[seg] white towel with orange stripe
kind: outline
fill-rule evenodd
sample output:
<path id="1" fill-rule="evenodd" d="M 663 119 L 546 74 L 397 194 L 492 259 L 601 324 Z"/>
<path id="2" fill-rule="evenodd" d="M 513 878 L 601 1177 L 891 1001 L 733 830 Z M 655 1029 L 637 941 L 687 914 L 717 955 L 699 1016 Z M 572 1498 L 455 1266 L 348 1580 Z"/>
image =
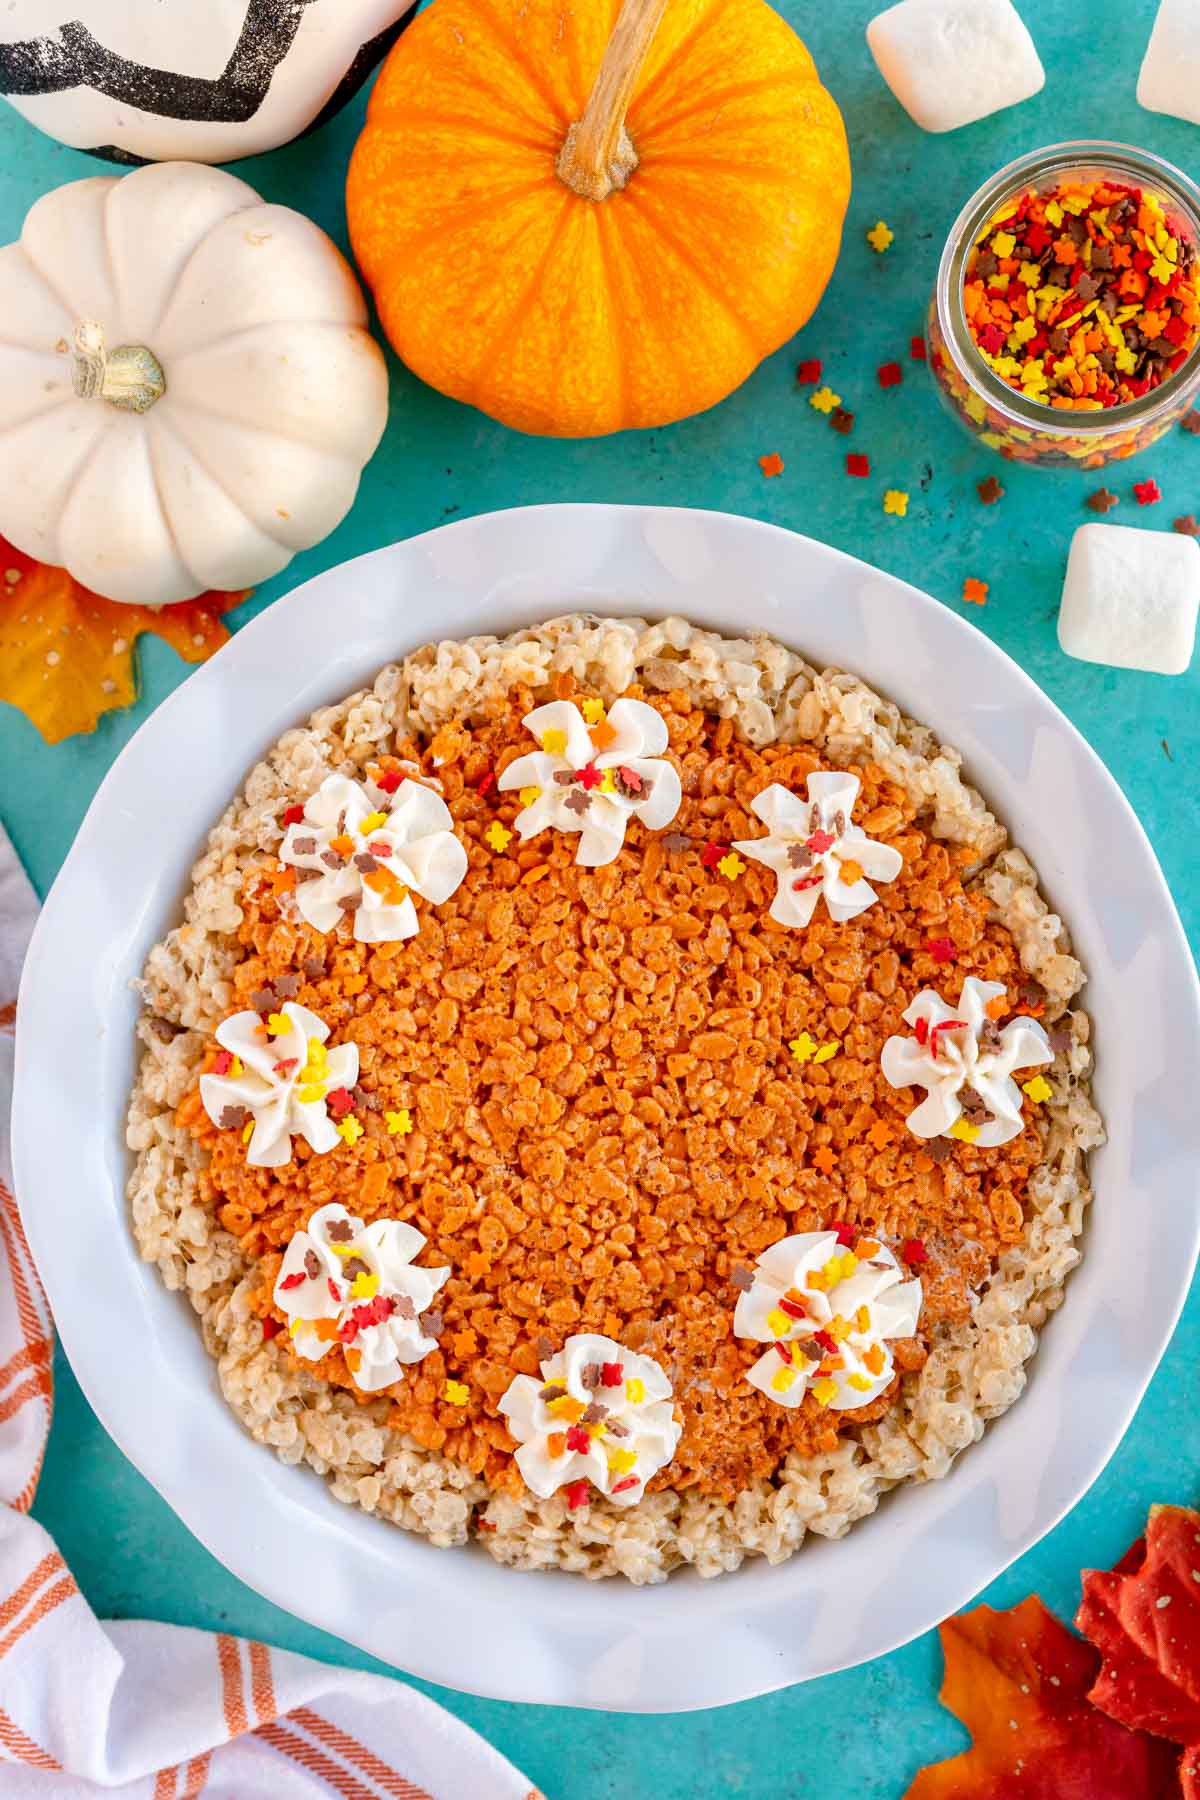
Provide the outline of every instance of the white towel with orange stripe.
<path id="1" fill-rule="evenodd" d="M 151 1622 L 100 1622 L 91 1611 L 49 1535 L 29 1516 L 52 1414 L 52 1326 L 14 1202 L 9 1148 L 16 980 L 37 912 L 36 898 L 0 826 L 0 1335 L 0 1795 L 5 1800 L 68 1800 L 107 1792 L 140 1800 L 275 1800 L 283 1796 L 335 1796 L 337 1800 L 541 1800 L 526 1778 L 471 1730 L 413 1689 L 387 1678 L 334 1669 L 254 1642 Z"/>

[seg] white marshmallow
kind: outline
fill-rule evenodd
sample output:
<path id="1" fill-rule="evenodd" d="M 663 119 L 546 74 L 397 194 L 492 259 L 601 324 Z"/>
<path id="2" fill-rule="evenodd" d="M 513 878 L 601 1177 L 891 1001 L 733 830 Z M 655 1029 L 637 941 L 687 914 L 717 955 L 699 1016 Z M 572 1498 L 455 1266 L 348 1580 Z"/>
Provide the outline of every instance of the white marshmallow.
<path id="1" fill-rule="evenodd" d="M 1136 94 L 1139 104 L 1149 110 L 1200 123 L 1200 0 L 1161 0 L 1139 75 Z"/>
<path id="2" fill-rule="evenodd" d="M 1034 95 L 1044 86 L 1044 71 L 1029 33 L 1010 0 L 901 0 L 867 24 L 867 41 L 885 82 L 916 124 L 929 132 L 945 132 L 973 122 Z"/>
<path id="3" fill-rule="evenodd" d="M 1200 545 L 1188 535 L 1096 523 L 1079 526 L 1072 540 L 1060 606 L 1058 632 L 1060 647 L 1069 655 L 1087 661 L 1166 674 L 1178 674 L 1187 670 L 1193 651 L 1200 598 Z"/>

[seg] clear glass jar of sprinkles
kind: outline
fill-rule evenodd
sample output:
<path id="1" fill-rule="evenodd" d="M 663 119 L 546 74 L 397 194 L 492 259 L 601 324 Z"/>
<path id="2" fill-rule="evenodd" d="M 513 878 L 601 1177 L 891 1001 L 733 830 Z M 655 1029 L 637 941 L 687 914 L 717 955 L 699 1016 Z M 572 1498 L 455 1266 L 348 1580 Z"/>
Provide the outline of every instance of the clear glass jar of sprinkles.
<path id="1" fill-rule="evenodd" d="M 1190 409 L 1200 386 L 1200 190 L 1182 171 L 1149 153 L 1121 144 L 1079 140 L 1032 152 L 1003 168 L 972 197 L 956 220 L 943 251 L 927 323 L 929 365 L 944 401 L 968 430 L 1007 459 L 1046 466 L 1094 468 L 1131 455 L 1155 440 Z"/>

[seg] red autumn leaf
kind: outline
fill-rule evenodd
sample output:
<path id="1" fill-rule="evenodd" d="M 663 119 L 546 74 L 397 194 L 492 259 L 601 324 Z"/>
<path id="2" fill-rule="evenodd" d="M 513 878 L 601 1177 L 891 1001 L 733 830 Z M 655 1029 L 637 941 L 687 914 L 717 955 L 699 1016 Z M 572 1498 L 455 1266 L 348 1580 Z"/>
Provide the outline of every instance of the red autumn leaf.
<path id="1" fill-rule="evenodd" d="M 40 564 L 0 538 L 0 699 L 20 708 L 50 744 L 93 728 L 104 712 L 132 704 L 137 694 L 133 646 L 140 633 L 150 631 L 172 646 L 187 663 L 206 660 L 229 636 L 220 616 L 245 599 L 246 593 L 211 592 L 159 609 L 116 603 L 84 589 L 63 569 Z"/>
<path id="2" fill-rule="evenodd" d="M 1035 1596 L 1002 1613 L 983 1605 L 942 1625 L 945 1672 L 940 1699 L 969 1728 L 974 1741 L 968 1752 L 920 1771 L 905 1800 L 1179 1800 L 1176 1751 L 1160 1740 L 1117 1724 L 1089 1704 L 1088 1691 L 1099 1672 L 1100 1656 L 1093 1646 L 1075 1637 Z"/>
<path id="3" fill-rule="evenodd" d="M 1151 1508 L 1146 1532 L 1112 1571 L 1086 1571 L 1083 1578 L 1083 1601 L 1075 1622 L 1102 1655 L 1102 1664 L 1088 1696 L 1093 1704 L 1114 1720 L 1184 1746 L 1179 1785 L 1185 1800 L 1200 1800 L 1200 1513 L 1183 1507 L 1157 1506 Z"/>

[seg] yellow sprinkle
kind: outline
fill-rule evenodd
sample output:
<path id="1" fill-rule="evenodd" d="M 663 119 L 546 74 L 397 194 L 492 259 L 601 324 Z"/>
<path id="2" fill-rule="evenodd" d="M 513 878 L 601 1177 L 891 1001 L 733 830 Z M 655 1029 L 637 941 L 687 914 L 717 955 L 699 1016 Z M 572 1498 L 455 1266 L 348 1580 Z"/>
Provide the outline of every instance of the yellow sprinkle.
<path id="1" fill-rule="evenodd" d="M 1033 288 L 1037 286 L 1041 279 L 1041 273 L 1040 264 L 1026 261 L 1021 263 L 1018 272 L 1018 279 L 1028 287 Z"/>
<path id="2" fill-rule="evenodd" d="M 308 1040 L 307 1049 L 307 1062 L 314 1066 L 323 1065 L 327 1059 L 327 1052 L 322 1041 L 314 1037 Z"/>
<path id="3" fill-rule="evenodd" d="M 617 792 L 614 769 L 606 768 L 602 774 L 602 778 L 597 791 L 602 794 L 612 794 Z"/>
<path id="4" fill-rule="evenodd" d="M 767 1316 L 766 1323 L 776 1337 L 782 1338 L 786 1336 L 790 1330 L 793 1322 L 788 1316 L 778 1309 L 772 1309 Z"/>
<path id="5" fill-rule="evenodd" d="M 375 1275 L 359 1273 L 355 1276 L 351 1286 L 351 1297 L 355 1299 L 372 1299 L 378 1291 L 379 1285 L 379 1279 Z"/>
<path id="6" fill-rule="evenodd" d="M 522 807 L 530 807 L 541 796 L 542 790 L 540 786 L 530 785 L 520 789 L 518 797 Z"/>
<path id="7" fill-rule="evenodd" d="M 864 871 L 859 863 L 851 858 L 840 859 L 839 878 L 842 882 L 848 885 L 853 885 L 863 878 Z"/>
<path id="8" fill-rule="evenodd" d="M 998 258 L 1005 258 L 1011 256 L 1016 241 L 1014 235 L 1008 232 L 998 232 L 992 240 L 991 249 Z"/>
<path id="9" fill-rule="evenodd" d="M 817 1053 L 818 1045 L 806 1030 L 796 1039 L 789 1042 L 789 1048 L 795 1060 L 801 1063 L 806 1063 Z"/>
<path id="10" fill-rule="evenodd" d="M 1045 217 L 1048 222 L 1056 227 L 1061 225 L 1063 221 L 1063 214 L 1062 209 L 1057 200 L 1052 200 L 1045 206 Z"/>
<path id="11" fill-rule="evenodd" d="M 311 1084 L 297 1088 L 297 1097 L 301 1104 L 315 1104 L 324 1098 L 325 1091 L 324 1087 L 318 1084 Z"/>
<path id="12" fill-rule="evenodd" d="M 278 1036 L 286 1034 L 291 1028 L 290 1022 L 285 1015 L 278 1013 L 270 1013 L 267 1022 L 267 1031 L 269 1035 Z"/>
<path id="13" fill-rule="evenodd" d="M 841 1255 L 835 1253 L 827 1262 L 820 1271 L 830 1285 L 834 1285 L 842 1279 L 841 1270 Z"/>
<path id="14" fill-rule="evenodd" d="M 458 1407 L 465 1407 L 469 1400 L 469 1389 L 467 1384 L 448 1378 L 445 1385 L 444 1396 L 447 1402 Z"/>
<path id="15" fill-rule="evenodd" d="M 586 1409 L 584 1402 L 568 1394 L 563 1394 L 547 1403 L 547 1411 L 556 1418 L 564 1418 L 570 1423 L 576 1423 Z"/>
<path id="16" fill-rule="evenodd" d="M 859 1373 L 853 1373 L 848 1376 L 848 1385 L 857 1391 L 868 1391 L 873 1384 L 869 1378 Z"/>
<path id="17" fill-rule="evenodd" d="M 353 1146 L 363 1134 L 363 1127 L 356 1117 L 349 1115 L 340 1122 L 336 1128 L 338 1134 L 348 1145 Z"/>
<path id="18" fill-rule="evenodd" d="M 823 385 L 816 390 L 810 397 L 810 405 L 820 412 L 827 414 L 831 413 L 833 409 L 841 404 L 841 398 L 827 386 Z"/>
<path id="19" fill-rule="evenodd" d="M 358 828 L 360 834 L 366 836 L 386 825 L 388 815 L 381 811 L 373 811 L 364 818 Z"/>
<path id="20" fill-rule="evenodd" d="M 1017 321 L 1010 336 L 1010 343 L 1014 340 L 1017 345 L 1023 344 L 1036 335 L 1036 322 L 1031 318 L 1027 317 Z"/>
<path id="21" fill-rule="evenodd" d="M 253 1134 L 254 1128 L 254 1121 L 249 1121 L 244 1127 L 242 1135 L 242 1140 L 244 1144 L 248 1144 Z"/>
<path id="22" fill-rule="evenodd" d="M 542 733 L 541 744 L 543 751 L 552 754 L 560 755 L 566 752 L 567 744 L 567 732 L 560 728 L 551 728 Z"/>
<path id="23" fill-rule="evenodd" d="M 827 1328 L 829 1334 L 837 1342 L 843 1342 L 849 1337 L 851 1329 L 849 1322 L 840 1314 L 835 1314 Z"/>
<path id="24" fill-rule="evenodd" d="M 909 497 L 907 491 L 890 489 L 885 492 L 883 500 L 883 509 L 886 514 L 891 514 L 902 517 L 906 515 Z"/>
<path id="25" fill-rule="evenodd" d="M 813 1270 L 806 1276 L 805 1287 L 815 1291 L 827 1291 L 831 1283 L 825 1271 L 819 1270 Z"/>
<path id="26" fill-rule="evenodd" d="M 614 1473 L 619 1475 L 628 1473 L 635 1467 L 637 1460 L 637 1452 L 630 1450 L 614 1450 L 609 1452 L 607 1458 L 609 1469 Z"/>
<path id="27" fill-rule="evenodd" d="M 837 1384 L 829 1378 L 822 1378 L 815 1383 L 811 1390 L 814 1396 L 821 1405 L 828 1407 L 837 1394 Z"/>
<path id="28" fill-rule="evenodd" d="M 296 1335 L 311 1322 L 300 1318 L 294 1318 L 289 1325 L 289 1332 L 292 1337 L 298 1336 Z"/>
<path id="29" fill-rule="evenodd" d="M 327 1247 L 344 1262 L 358 1254 L 355 1244 L 330 1243 Z"/>
<path id="30" fill-rule="evenodd" d="M 627 1379 L 625 1385 L 627 1401 L 631 1404 L 642 1404 L 645 1399 L 645 1387 L 643 1379 L 634 1377 Z"/>
<path id="31" fill-rule="evenodd" d="M 842 1252 L 838 1259 L 840 1267 L 839 1280 L 844 1281 L 849 1280 L 857 1271 L 859 1264 L 859 1258 L 852 1252 L 848 1250 Z"/>
<path id="32" fill-rule="evenodd" d="M 1024 1093 L 1035 1103 L 1041 1104 L 1053 1097 L 1053 1089 L 1043 1076 L 1039 1074 L 1022 1084 Z"/>
<path id="33" fill-rule="evenodd" d="M 506 849 L 513 835 L 500 821 L 494 820 L 485 833 L 485 840 L 494 851 L 501 853 Z"/>
<path id="34" fill-rule="evenodd" d="M 972 1143 L 979 1137 L 980 1127 L 970 1124 L 964 1119 L 960 1117 L 950 1129 L 949 1136 L 965 1143 Z"/>
<path id="35" fill-rule="evenodd" d="M 410 1112 L 406 1107 L 395 1111 L 385 1111 L 385 1119 L 388 1135 L 405 1135 L 411 1133 L 413 1129 L 413 1123 Z"/>
<path id="36" fill-rule="evenodd" d="M 818 1065 L 827 1062 L 837 1055 L 841 1048 L 840 1040 L 835 1040 L 820 1046 L 813 1058 L 814 1065 Z"/>
<path id="37" fill-rule="evenodd" d="M 604 702 L 597 697 L 587 697 L 581 701 L 581 710 L 585 721 L 589 726 L 593 726 L 601 722 L 606 716 Z"/>
<path id="38" fill-rule="evenodd" d="M 797 1378 L 796 1369 L 790 1365 L 782 1365 L 772 1377 L 771 1386 L 774 1391 L 781 1392 L 786 1392 L 793 1386 Z"/>
<path id="39" fill-rule="evenodd" d="M 864 1304 L 859 1306 L 856 1311 L 854 1321 L 854 1328 L 860 1335 L 865 1334 L 870 1330 L 871 1318 L 869 1307 Z"/>
<path id="40" fill-rule="evenodd" d="M 868 241 L 876 253 L 882 254 L 894 240 L 894 233 L 881 218 L 865 235 Z"/>
<path id="41" fill-rule="evenodd" d="M 719 872 L 730 881 L 734 880 L 745 871 L 746 865 L 735 852 L 729 852 L 719 860 L 716 866 Z"/>
<path id="42" fill-rule="evenodd" d="M 244 1066 L 240 1058 L 234 1055 L 232 1059 L 228 1073 L 231 1078 L 240 1077 L 244 1072 Z"/>

